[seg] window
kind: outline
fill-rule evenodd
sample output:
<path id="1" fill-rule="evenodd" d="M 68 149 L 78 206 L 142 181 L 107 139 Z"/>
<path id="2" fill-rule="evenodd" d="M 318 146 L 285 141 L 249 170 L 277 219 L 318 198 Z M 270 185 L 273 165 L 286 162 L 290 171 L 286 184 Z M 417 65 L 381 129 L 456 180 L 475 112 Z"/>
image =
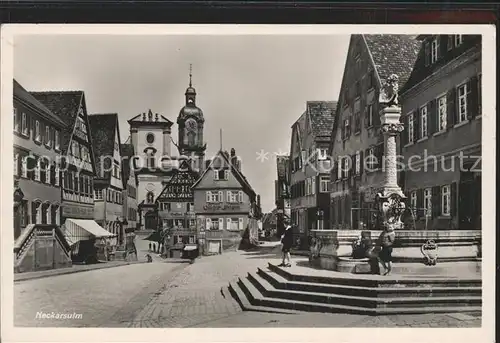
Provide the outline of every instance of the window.
<path id="1" fill-rule="evenodd" d="M 189 236 L 189 244 L 195 244 L 195 236 Z"/>
<path id="2" fill-rule="evenodd" d="M 431 63 L 433 63 L 437 62 L 438 58 L 439 44 L 439 42 L 438 38 L 436 38 L 432 41 L 431 48 Z"/>
<path id="3" fill-rule="evenodd" d="M 424 190 L 424 206 L 426 213 L 425 215 L 429 217 L 430 215 L 431 217 L 432 209 L 432 193 L 431 188 L 427 188 L 425 189 Z"/>
<path id="4" fill-rule="evenodd" d="M 374 71 L 370 71 L 368 75 L 368 90 L 369 90 L 375 87 L 375 76 Z"/>
<path id="5" fill-rule="evenodd" d="M 56 150 L 60 150 L 60 132 L 57 130 L 55 130 L 55 145 L 54 145 Z"/>
<path id="6" fill-rule="evenodd" d="M 355 130 L 355 134 L 356 134 L 360 133 L 361 129 L 361 121 L 360 112 L 358 111 L 354 114 L 354 118 L 355 122 L 354 124 Z"/>
<path id="7" fill-rule="evenodd" d="M 446 96 L 443 96 L 438 99 L 438 131 L 443 131 L 446 129 L 447 125 L 447 100 Z"/>
<path id="8" fill-rule="evenodd" d="M 40 181 L 41 162 L 41 161 L 39 158 L 36 162 L 36 164 L 34 170 L 34 177 L 35 181 Z"/>
<path id="9" fill-rule="evenodd" d="M 414 214 L 417 207 L 417 193 L 416 191 L 412 191 L 410 195 L 410 209 Z"/>
<path id="10" fill-rule="evenodd" d="M 337 178 L 338 180 L 342 179 L 343 175 L 343 167 L 344 167 L 343 163 L 343 159 L 340 155 L 338 158 L 337 169 Z"/>
<path id="11" fill-rule="evenodd" d="M 373 125 L 373 104 L 369 104 L 367 107 L 367 125 L 368 127 L 372 127 Z"/>
<path id="12" fill-rule="evenodd" d="M 306 181 L 306 195 L 310 195 L 311 193 L 311 182 L 310 178 L 308 178 L 304 181 Z"/>
<path id="13" fill-rule="evenodd" d="M 239 231 L 240 230 L 239 223 L 239 218 L 227 218 L 227 230 L 235 231 Z"/>
<path id="14" fill-rule="evenodd" d="M 444 216 L 450 216 L 450 212 L 451 198 L 450 185 L 446 185 L 441 187 L 441 215 Z"/>
<path id="15" fill-rule="evenodd" d="M 45 163 L 45 183 L 50 184 L 51 182 L 51 173 L 50 164 L 46 162 L 48 162 L 47 160 Z"/>
<path id="16" fill-rule="evenodd" d="M 212 230 L 216 230 L 223 229 L 219 227 L 219 218 L 211 218 L 209 219 L 210 223 L 209 229 Z"/>
<path id="17" fill-rule="evenodd" d="M 13 122 L 14 130 L 15 132 L 19 132 L 19 125 L 17 113 L 17 108 L 14 107 L 13 110 Z"/>
<path id="18" fill-rule="evenodd" d="M 40 123 L 37 119 L 35 122 L 35 140 L 38 142 L 42 141 L 41 140 Z"/>
<path id="19" fill-rule="evenodd" d="M 194 203 L 188 203 L 187 206 L 187 212 L 194 212 Z"/>
<path id="20" fill-rule="evenodd" d="M 22 118 L 21 123 L 22 133 L 27 136 L 28 136 L 29 132 L 28 130 L 27 119 L 26 113 L 22 113 Z"/>
<path id="21" fill-rule="evenodd" d="M 313 196 L 315 193 L 316 195 L 316 179 L 317 178 L 313 177 L 311 179 L 312 183 L 311 181 L 311 188 Z"/>
<path id="22" fill-rule="evenodd" d="M 28 156 L 26 156 L 22 158 L 21 172 L 21 176 L 24 178 L 27 178 L 28 174 Z"/>
<path id="23" fill-rule="evenodd" d="M 50 147 L 51 145 L 51 141 L 50 128 L 47 124 L 47 126 L 45 126 L 45 136 L 44 141 L 46 146 Z"/>
<path id="24" fill-rule="evenodd" d="M 356 82 L 355 85 L 355 96 L 356 98 L 360 97 L 361 93 L 361 87 L 360 82 Z"/>
<path id="25" fill-rule="evenodd" d="M 408 115 L 408 144 L 412 144 L 414 141 L 414 114 L 412 113 Z"/>
<path id="26" fill-rule="evenodd" d="M 355 174 L 358 175 L 360 174 L 361 170 L 361 160 L 360 151 L 357 151 L 355 157 Z"/>
<path id="27" fill-rule="evenodd" d="M 220 169 L 218 170 L 214 170 L 214 180 L 228 180 L 229 172 L 229 170 L 226 170 Z"/>
<path id="28" fill-rule="evenodd" d="M 468 88 L 467 90 L 467 85 L 466 83 L 458 87 L 458 94 L 459 110 L 459 114 L 458 123 L 465 122 L 467 119 L 467 96 Z"/>
<path id="29" fill-rule="evenodd" d="M 184 227 L 184 220 L 182 219 L 175 219 L 174 222 L 174 226 L 177 227 Z"/>
<path id="30" fill-rule="evenodd" d="M 320 176 L 320 192 L 323 193 L 329 192 L 329 188 L 330 180 L 329 176 Z"/>
<path id="31" fill-rule="evenodd" d="M 56 166 L 55 170 L 54 181 L 55 186 L 59 186 L 60 184 L 60 170 L 59 166 Z"/>
<path id="32" fill-rule="evenodd" d="M 212 203 L 217 203 L 222 202 L 222 191 L 207 191 L 206 196 L 207 194 L 207 202 Z"/>
<path id="33" fill-rule="evenodd" d="M 102 200 L 103 198 L 103 192 L 100 188 L 99 190 L 95 190 L 95 200 Z"/>
<path id="34" fill-rule="evenodd" d="M 420 108 L 420 138 L 424 138 L 427 137 L 427 105 L 424 105 L 426 106 Z"/>
<path id="35" fill-rule="evenodd" d="M 463 39 L 462 35 L 454 35 L 455 48 L 456 47 L 457 47 L 461 45 L 463 41 Z"/>
<path id="36" fill-rule="evenodd" d="M 349 138 L 350 134 L 350 123 L 348 118 L 346 119 L 344 119 L 344 135 L 343 139 L 345 139 Z"/>
<path id="37" fill-rule="evenodd" d="M 318 159 L 319 160 L 327 160 L 328 158 L 328 150 L 326 149 L 317 149 Z"/>
<path id="38" fill-rule="evenodd" d="M 17 176 L 19 175 L 19 155 L 20 154 L 16 153 L 14 155 L 14 175 Z"/>
<path id="39" fill-rule="evenodd" d="M 227 202 L 231 203 L 235 203 L 239 202 L 238 193 L 238 191 L 227 191 Z"/>

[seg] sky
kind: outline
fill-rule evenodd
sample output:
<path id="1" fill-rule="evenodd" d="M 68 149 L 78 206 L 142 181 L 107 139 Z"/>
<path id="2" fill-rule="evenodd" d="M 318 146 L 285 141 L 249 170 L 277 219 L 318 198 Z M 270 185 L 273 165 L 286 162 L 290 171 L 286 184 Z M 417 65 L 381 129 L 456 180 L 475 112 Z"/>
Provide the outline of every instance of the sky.
<path id="1" fill-rule="evenodd" d="M 204 139 L 207 143 L 207 157 L 213 156 L 220 148 L 220 129 L 222 129 L 222 144 L 225 151 L 234 148 L 242 160 L 242 171 L 261 198 L 263 211 L 268 212 L 274 208 L 274 181 L 277 177 L 275 153 L 289 153 L 290 147 L 291 126 L 305 110 L 307 100 L 337 100 L 348 48 L 349 35 L 278 35 L 213 36 L 187 35 L 121 36 L 101 35 L 43 35 L 29 36 L 16 36 L 14 43 L 14 78 L 29 91 L 83 90 L 85 94 L 88 113 L 119 113 L 121 142 L 129 137 L 129 128 L 127 120 L 150 109 L 168 118 L 175 123 L 180 110 L 185 103 L 184 93 L 189 84 L 189 65 L 192 64 L 193 84 L 197 92 L 197 106 L 203 110 L 205 120 Z M 269 152 L 266 160 L 257 160 L 260 151 Z M 172 128 L 172 137 L 177 142 L 177 123 Z M 171 154 L 176 155 L 175 145 Z"/>

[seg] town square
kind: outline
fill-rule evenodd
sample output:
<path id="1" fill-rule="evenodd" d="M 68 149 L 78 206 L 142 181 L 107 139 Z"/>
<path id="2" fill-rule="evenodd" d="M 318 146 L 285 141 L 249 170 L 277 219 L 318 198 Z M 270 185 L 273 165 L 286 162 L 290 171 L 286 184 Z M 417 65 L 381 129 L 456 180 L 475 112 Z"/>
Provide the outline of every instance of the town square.
<path id="1" fill-rule="evenodd" d="M 385 34 L 222 36 L 185 35 L 117 36 L 27 36 L 16 39 L 12 85 L 13 169 L 13 214 L 14 326 L 19 327 L 148 328 L 342 327 L 347 328 L 481 328 L 483 312 L 482 241 L 482 60 L 483 38 L 480 33 Z"/>

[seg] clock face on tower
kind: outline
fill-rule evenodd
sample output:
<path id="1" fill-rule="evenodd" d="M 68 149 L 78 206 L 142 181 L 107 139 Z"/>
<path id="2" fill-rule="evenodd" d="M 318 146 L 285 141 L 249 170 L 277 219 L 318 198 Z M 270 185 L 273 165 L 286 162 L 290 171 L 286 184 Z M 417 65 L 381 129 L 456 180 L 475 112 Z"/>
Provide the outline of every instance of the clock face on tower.
<path id="1" fill-rule="evenodd" d="M 197 124 L 195 120 L 191 119 L 190 119 L 186 122 L 186 126 L 189 131 L 195 131 L 197 127 Z"/>

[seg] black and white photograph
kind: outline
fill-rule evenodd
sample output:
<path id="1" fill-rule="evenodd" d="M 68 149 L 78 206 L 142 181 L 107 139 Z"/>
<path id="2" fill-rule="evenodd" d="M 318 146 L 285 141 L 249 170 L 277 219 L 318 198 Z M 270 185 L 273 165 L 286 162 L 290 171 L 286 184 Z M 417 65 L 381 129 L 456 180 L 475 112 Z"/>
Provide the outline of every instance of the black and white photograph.
<path id="1" fill-rule="evenodd" d="M 493 306 L 493 272 L 484 262 L 493 263 L 494 177 L 495 78 L 494 29 L 483 26 L 373 26 L 369 29 L 345 25 L 314 29 L 229 26 L 143 28 L 136 26 L 90 28 L 84 25 L 32 26 L 13 25 L 2 37 L 2 210 L 2 283 L 13 295 L 2 295 L 2 312 L 11 315 L 13 329 L 44 328 L 122 328 L 124 337 L 141 334 L 133 328 L 282 328 L 354 328 L 459 328 L 478 329 L 469 335 L 454 331 L 458 338 L 471 340 L 486 327 L 485 306 Z"/>

